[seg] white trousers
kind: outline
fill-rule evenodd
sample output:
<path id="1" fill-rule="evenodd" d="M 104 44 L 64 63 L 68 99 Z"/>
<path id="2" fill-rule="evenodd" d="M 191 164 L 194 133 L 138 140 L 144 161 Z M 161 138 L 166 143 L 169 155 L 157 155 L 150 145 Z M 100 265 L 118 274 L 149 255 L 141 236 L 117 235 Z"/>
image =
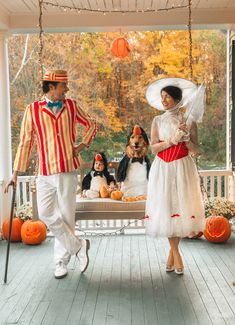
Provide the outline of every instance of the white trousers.
<path id="1" fill-rule="evenodd" d="M 76 199 L 77 175 L 74 171 L 69 173 L 60 173 L 47 176 L 38 176 L 37 181 L 37 198 L 39 218 L 46 224 L 55 237 L 54 252 L 54 257 L 55 263 L 61 260 L 67 265 L 72 255 L 77 253 L 81 246 L 81 241 L 75 234 L 75 215 Z"/>

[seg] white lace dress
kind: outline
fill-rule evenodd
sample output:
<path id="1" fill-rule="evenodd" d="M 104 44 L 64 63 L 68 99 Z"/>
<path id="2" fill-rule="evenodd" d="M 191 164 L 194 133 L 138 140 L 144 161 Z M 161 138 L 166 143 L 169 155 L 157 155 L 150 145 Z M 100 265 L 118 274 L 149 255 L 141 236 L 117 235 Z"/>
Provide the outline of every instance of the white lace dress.
<path id="1" fill-rule="evenodd" d="M 204 231 L 205 217 L 204 206 L 200 186 L 200 182 L 196 167 L 192 157 L 188 154 L 182 158 L 167 162 L 163 160 L 164 156 L 164 151 L 161 159 L 157 154 L 151 166 L 149 177 L 146 206 L 146 215 L 148 219 L 146 221 L 146 233 L 155 237 L 185 237 L 189 235 L 193 232 Z M 155 117 L 153 123 L 156 123 L 160 141 L 163 141 L 174 135 L 182 119 L 181 113 L 169 112 L 165 112 L 163 115 Z M 179 148 L 179 144 L 175 149 L 170 150 L 170 155 L 177 155 L 177 150 L 186 144 L 182 143 Z M 190 125 L 187 126 L 190 130 Z"/>

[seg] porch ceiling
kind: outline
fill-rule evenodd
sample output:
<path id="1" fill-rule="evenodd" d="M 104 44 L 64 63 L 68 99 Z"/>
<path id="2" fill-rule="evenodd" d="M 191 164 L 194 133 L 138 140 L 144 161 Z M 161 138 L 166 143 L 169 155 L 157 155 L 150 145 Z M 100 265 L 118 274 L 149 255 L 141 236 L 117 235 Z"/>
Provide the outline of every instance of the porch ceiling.
<path id="1" fill-rule="evenodd" d="M 184 8 L 164 11 L 158 9 L 162 9 L 180 6 L 186 6 L 189 0 L 46 0 L 53 3 L 73 7 L 77 7 L 90 10 L 122 11 L 126 14 L 120 13 L 109 12 L 105 15 L 99 12 L 82 11 L 79 13 L 74 10 L 65 11 L 60 8 L 47 5 L 43 5 L 43 26 L 45 31 L 57 32 L 62 31 L 95 31 L 120 30 L 134 30 L 169 29 L 186 28 L 188 17 L 188 9 Z M 37 29 L 39 9 L 38 0 L 0 0 L 0 29 L 6 29 L 13 33 L 16 32 L 35 32 Z M 230 28 L 235 26 L 235 0 L 192 0 L 192 14 L 194 27 L 203 28 Z M 149 10 L 156 10 L 156 12 L 138 12 Z"/>

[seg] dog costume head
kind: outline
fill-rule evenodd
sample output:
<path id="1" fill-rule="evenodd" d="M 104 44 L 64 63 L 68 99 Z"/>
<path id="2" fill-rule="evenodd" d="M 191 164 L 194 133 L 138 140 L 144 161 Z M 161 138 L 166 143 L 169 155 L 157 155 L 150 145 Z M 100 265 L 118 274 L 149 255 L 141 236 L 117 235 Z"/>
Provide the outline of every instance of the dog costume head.
<path id="1" fill-rule="evenodd" d="M 145 157 L 147 154 L 149 145 L 149 141 L 146 132 L 139 125 L 135 125 L 130 133 L 127 138 L 126 155 L 127 153 L 128 158 L 135 158 L 133 157 L 140 158 Z"/>

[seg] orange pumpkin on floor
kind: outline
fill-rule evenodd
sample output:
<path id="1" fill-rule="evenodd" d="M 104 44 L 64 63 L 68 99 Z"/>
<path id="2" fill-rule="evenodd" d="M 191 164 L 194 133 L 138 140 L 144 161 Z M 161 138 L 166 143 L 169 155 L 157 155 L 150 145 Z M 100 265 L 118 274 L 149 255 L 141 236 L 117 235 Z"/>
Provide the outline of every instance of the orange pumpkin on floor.
<path id="1" fill-rule="evenodd" d="M 226 241 L 230 238 L 231 232 L 231 226 L 229 222 L 225 217 L 221 216 L 211 216 L 206 219 L 206 226 L 204 231 L 204 235 L 207 240 L 211 242 L 217 243 L 221 243 Z"/>
<path id="2" fill-rule="evenodd" d="M 22 240 L 25 244 L 34 245 L 40 244 L 40 243 L 46 239 L 47 231 L 45 224 L 41 221 L 40 220 L 32 221 L 34 220 L 29 220 L 25 222 L 24 223 L 21 229 L 21 234 Z"/>
<path id="3" fill-rule="evenodd" d="M 21 241 L 21 229 L 24 222 L 24 221 L 19 218 L 15 217 L 14 216 L 12 223 L 12 227 L 11 242 L 17 242 Z M 10 218 L 6 218 L 3 223 L 2 228 L 3 234 L 5 239 L 8 240 L 9 227 L 10 223 Z"/>

